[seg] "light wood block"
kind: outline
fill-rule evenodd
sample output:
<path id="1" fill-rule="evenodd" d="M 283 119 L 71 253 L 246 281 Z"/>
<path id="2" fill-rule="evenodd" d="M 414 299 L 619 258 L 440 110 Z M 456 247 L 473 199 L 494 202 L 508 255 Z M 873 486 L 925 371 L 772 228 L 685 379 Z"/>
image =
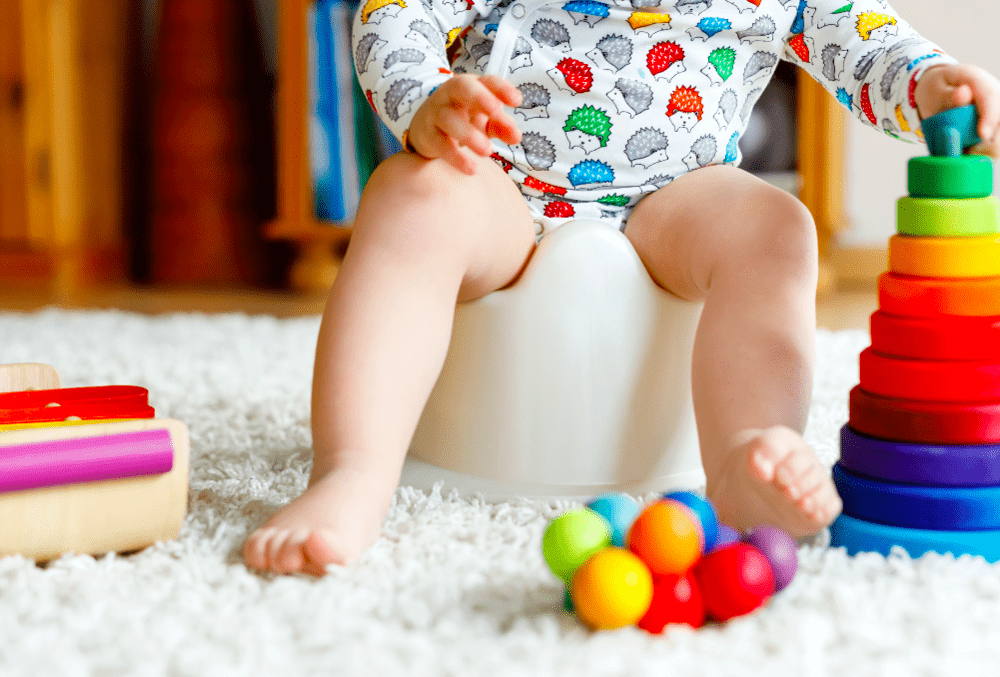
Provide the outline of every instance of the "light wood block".
<path id="1" fill-rule="evenodd" d="M 22 363 L 20 364 L 6 364 L 0 365 L 0 393 L 33 390 L 44 390 L 61 388 L 60 376 L 52 366 L 40 363 Z"/>
<path id="2" fill-rule="evenodd" d="M 55 558 L 67 552 L 95 554 L 141 549 L 158 541 L 176 538 L 186 516 L 189 469 L 189 439 L 187 429 L 183 422 L 171 419 L 146 419 L 122 422 L 0 431 L 0 446 L 156 429 L 169 430 L 174 453 L 173 469 L 164 474 L 0 493 L 0 556 L 16 554 L 43 561 Z"/>

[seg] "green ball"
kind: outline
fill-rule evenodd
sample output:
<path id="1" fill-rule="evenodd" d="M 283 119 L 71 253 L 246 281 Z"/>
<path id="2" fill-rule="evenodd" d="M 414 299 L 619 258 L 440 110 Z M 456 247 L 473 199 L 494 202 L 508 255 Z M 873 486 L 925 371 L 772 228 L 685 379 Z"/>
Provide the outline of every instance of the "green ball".
<path id="1" fill-rule="evenodd" d="M 544 533 L 542 545 L 544 557 L 551 571 L 568 584 L 576 570 L 592 555 L 611 545 L 611 527 L 604 518 L 592 510 L 584 508 L 567 512 L 552 521 Z"/>

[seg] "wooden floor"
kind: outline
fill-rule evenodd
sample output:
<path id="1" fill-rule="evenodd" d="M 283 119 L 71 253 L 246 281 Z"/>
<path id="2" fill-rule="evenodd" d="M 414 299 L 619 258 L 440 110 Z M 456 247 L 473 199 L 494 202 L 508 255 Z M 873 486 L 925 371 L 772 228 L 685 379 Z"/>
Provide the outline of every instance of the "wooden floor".
<path id="1" fill-rule="evenodd" d="M 278 317 L 292 317 L 322 313 L 325 302 L 325 295 L 304 296 L 287 293 L 246 290 L 164 288 L 156 289 L 126 286 L 110 287 L 75 293 L 68 297 L 61 297 L 38 286 L 4 283 L 0 291 L 0 310 L 15 311 L 31 311 L 50 306 L 80 309 L 117 309 L 148 314 L 183 312 L 268 314 Z M 853 283 L 847 288 L 841 289 L 817 301 L 817 326 L 835 330 L 851 328 L 867 328 L 869 315 L 878 307 L 873 284 Z"/>

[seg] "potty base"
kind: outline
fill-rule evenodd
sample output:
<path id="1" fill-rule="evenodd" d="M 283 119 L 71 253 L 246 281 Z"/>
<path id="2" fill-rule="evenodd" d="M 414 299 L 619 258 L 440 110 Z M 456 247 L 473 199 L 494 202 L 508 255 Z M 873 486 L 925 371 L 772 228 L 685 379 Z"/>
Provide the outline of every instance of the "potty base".
<path id="1" fill-rule="evenodd" d="M 411 456 L 406 459 L 402 473 L 400 485 L 409 486 L 428 492 L 438 483 L 442 483 L 442 494 L 455 489 L 462 496 L 479 496 L 491 502 L 508 500 L 517 497 L 547 500 L 580 500 L 590 498 L 606 492 L 623 492 L 633 496 L 641 496 L 650 492 L 663 493 L 679 490 L 702 490 L 706 485 L 706 476 L 701 469 L 690 470 L 631 484 L 578 485 L 574 486 L 532 483 L 520 481 L 501 481 L 462 473 L 432 465 Z"/>

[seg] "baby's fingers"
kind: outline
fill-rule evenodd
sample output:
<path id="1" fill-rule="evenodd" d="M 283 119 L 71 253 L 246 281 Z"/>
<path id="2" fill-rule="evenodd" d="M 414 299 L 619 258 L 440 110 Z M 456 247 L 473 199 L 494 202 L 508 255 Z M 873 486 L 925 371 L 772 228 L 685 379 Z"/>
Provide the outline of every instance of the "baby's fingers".
<path id="1" fill-rule="evenodd" d="M 488 155 L 491 151 L 491 145 L 485 132 L 472 123 L 463 112 L 452 108 L 444 108 L 438 116 L 437 123 L 438 129 L 445 137 L 469 148 L 480 155 Z"/>
<path id="2" fill-rule="evenodd" d="M 463 146 L 451 137 L 446 137 L 445 142 L 447 147 L 441 158 L 465 174 L 472 175 L 476 172 L 477 164 L 475 156 L 468 148 Z"/>

